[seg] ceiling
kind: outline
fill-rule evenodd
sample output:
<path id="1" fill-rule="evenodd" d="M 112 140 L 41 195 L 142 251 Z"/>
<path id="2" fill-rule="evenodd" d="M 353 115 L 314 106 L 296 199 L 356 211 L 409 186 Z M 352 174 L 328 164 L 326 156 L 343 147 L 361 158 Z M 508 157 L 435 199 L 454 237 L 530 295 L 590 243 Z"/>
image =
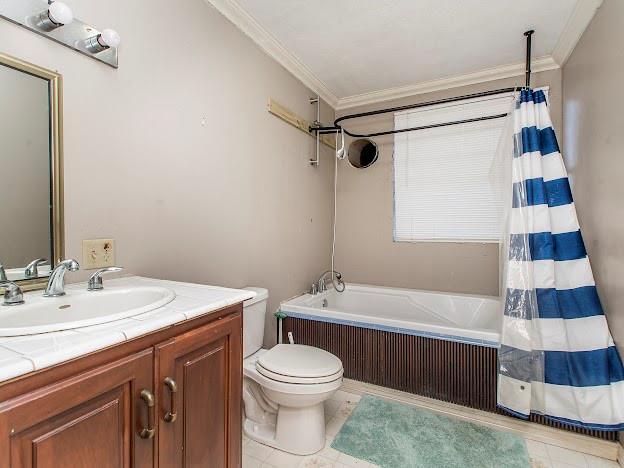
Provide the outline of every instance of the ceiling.
<path id="1" fill-rule="evenodd" d="M 283 0 L 208 0 L 290 70 L 307 84 L 338 108 L 395 98 L 408 93 L 423 92 L 506 76 L 521 75 L 524 67 L 525 41 L 523 34 L 527 29 L 535 29 L 533 52 L 535 70 L 557 68 L 568 56 L 602 0 Z"/>

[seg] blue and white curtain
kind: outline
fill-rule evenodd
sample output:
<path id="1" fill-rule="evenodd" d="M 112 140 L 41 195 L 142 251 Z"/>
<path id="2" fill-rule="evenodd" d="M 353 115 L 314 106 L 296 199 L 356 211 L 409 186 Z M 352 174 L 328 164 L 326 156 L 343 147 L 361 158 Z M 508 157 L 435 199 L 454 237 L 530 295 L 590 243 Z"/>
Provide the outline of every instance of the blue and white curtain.
<path id="1" fill-rule="evenodd" d="M 613 341 L 599 300 L 591 268 L 579 226 L 566 171 L 551 121 L 545 95 L 541 90 L 523 90 L 517 98 L 513 114 L 514 126 L 514 154 L 512 166 L 513 190 L 505 237 L 508 262 L 504 267 L 503 283 L 505 300 L 499 359 L 498 404 L 502 408 L 524 419 L 534 412 L 568 424 L 599 430 L 624 430 L 624 367 Z"/>

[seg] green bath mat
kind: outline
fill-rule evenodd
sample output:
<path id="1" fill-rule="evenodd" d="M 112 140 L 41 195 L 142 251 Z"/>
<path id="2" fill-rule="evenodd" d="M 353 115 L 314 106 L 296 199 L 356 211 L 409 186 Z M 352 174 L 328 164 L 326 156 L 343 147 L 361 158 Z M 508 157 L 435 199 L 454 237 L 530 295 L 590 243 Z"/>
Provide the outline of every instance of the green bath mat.
<path id="1" fill-rule="evenodd" d="M 333 448 L 354 457 L 366 460 L 385 468 L 529 468 L 529 461 L 525 443 L 521 437 L 508 433 L 439 415 L 429 411 L 367 395 L 364 395 L 332 443 Z"/>

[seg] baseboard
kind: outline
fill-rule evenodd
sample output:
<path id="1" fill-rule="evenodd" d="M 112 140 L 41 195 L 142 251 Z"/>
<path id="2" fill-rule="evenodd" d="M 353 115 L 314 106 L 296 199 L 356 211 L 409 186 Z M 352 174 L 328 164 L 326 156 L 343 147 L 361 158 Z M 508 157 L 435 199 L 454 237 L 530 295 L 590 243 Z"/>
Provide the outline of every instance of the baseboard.
<path id="1" fill-rule="evenodd" d="M 623 467 L 624 455 L 622 446 L 618 443 L 599 439 L 509 417 L 441 401 L 349 379 L 344 379 L 342 390 L 357 394 L 368 394 L 415 406 L 460 419 L 511 432 L 529 439 L 591 455 L 619 462 Z"/>

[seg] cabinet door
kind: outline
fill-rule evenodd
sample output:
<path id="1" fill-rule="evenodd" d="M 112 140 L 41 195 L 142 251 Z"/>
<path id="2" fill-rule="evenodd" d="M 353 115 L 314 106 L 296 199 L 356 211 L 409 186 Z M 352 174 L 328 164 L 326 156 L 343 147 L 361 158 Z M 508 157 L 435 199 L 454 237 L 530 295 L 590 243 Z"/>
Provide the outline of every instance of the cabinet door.
<path id="1" fill-rule="evenodd" d="M 144 431 L 141 438 L 140 432 L 149 422 L 147 405 L 153 384 L 153 353 L 150 349 L 6 401 L 0 403 L 0 466 L 14 468 L 68 468 L 144 468 L 153 467 L 154 440 L 153 433 Z M 152 407 L 152 423 L 156 417 Z"/>
<path id="2" fill-rule="evenodd" d="M 206 468 L 239 467 L 241 462 L 241 396 L 242 374 L 242 325 L 240 312 L 238 313 L 178 336 L 156 347 L 157 383 L 156 389 L 159 408 L 158 460 L 161 468 L 185 467 Z"/>

